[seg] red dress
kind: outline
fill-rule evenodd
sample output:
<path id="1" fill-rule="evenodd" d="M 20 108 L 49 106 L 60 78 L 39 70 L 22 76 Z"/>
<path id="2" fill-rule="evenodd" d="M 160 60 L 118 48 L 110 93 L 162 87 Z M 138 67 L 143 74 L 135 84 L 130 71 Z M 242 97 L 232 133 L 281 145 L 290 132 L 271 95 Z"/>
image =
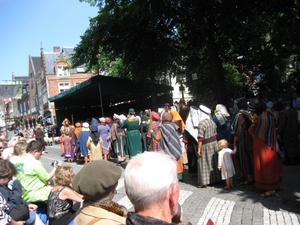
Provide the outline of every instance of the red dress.
<path id="1" fill-rule="evenodd" d="M 266 144 L 256 135 L 253 136 L 254 148 L 254 163 L 255 185 L 256 187 L 262 190 L 275 190 L 279 188 L 281 184 L 283 172 L 282 162 L 280 157 L 276 150 L 272 148 Z"/>
<path id="2" fill-rule="evenodd" d="M 282 162 L 280 156 L 276 150 L 276 134 L 275 121 L 273 115 L 267 110 L 258 116 L 257 122 L 252 124 L 248 131 L 253 137 L 253 141 L 254 149 L 253 147 L 254 157 L 254 164 L 255 186 L 262 190 L 275 190 L 279 188 L 281 184 L 282 180 L 283 170 Z"/>

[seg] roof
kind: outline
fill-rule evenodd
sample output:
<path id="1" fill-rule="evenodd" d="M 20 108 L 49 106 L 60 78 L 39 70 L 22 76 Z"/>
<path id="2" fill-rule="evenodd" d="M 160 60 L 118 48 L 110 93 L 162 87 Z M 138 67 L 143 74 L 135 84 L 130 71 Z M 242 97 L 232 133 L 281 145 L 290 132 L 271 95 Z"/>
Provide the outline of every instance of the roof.
<path id="1" fill-rule="evenodd" d="M 33 66 L 35 71 L 35 75 L 36 74 L 40 73 L 38 72 L 41 71 L 41 57 L 39 56 L 34 56 L 30 58 L 32 58 Z"/>
<path id="2" fill-rule="evenodd" d="M 69 59 L 74 52 L 74 47 L 62 47 L 61 53 L 59 52 L 44 52 L 44 57 L 46 68 L 46 74 L 55 74 L 54 67 L 56 61 L 59 57 L 62 52 L 66 59 Z M 85 68 L 84 64 L 70 70 L 71 74 L 82 73 L 81 70 L 76 69 L 78 68 L 82 68 L 86 69 Z"/>
<path id="3" fill-rule="evenodd" d="M 101 91 L 103 106 L 109 106 L 123 102 L 123 101 L 138 100 L 149 98 L 151 94 L 151 87 L 149 83 L 137 82 L 130 80 L 112 77 L 104 76 L 95 76 L 61 93 L 51 97 L 49 99 L 50 102 L 55 102 L 55 107 L 65 107 L 73 105 L 87 106 L 100 105 L 100 91 Z M 157 84 L 155 85 L 156 91 L 154 92 L 158 95 L 172 91 L 174 89 L 170 86 Z"/>
<path id="4" fill-rule="evenodd" d="M 61 53 L 51 52 L 45 52 L 43 53 L 44 55 L 44 60 L 46 69 L 46 73 L 47 75 L 50 74 L 55 74 L 54 67 L 55 64 L 54 64 L 58 58 L 60 54 Z"/>

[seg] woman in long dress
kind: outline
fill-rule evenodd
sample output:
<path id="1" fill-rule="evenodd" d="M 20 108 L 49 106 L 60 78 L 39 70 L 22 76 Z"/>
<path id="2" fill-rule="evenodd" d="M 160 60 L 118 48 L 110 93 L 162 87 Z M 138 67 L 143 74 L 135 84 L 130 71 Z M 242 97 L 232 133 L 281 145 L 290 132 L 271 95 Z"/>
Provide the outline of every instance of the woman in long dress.
<path id="1" fill-rule="evenodd" d="M 239 98 L 241 99 L 237 99 L 237 106 L 239 110 L 236 115 L 232 124 L 232 134 L 234 135 L 233 148 L 237 148 L 237 153 L 234 158 L 239 175 L 242 180 L 241 183 L 243 185 L 248 185 L 253 183 L 254 170 L 253 153 L 253 143 L 252 136 L 248 133 L 248 129 L 251 124 L 251 117 L 250 113 L 246 110 L 248 106 L 247 103 L 247 99 L 243 98 Z"/>
<path id="2" fill-rule="evenodd" d="M 121 128 L 122 122 L 127 118 L 123 115 L 119 116 L 120 115 L 114 114 L 114 118 L 113 116 L 114 121 L 111 127 L 111 131 L 112 141 L 114 151 L 117 156 L 117 164 L 119 164 L 125 161 L 126 159 L 125 145 L 126 143 L 125 131 Z"/>
<path id="3" fill-rule="evenodd" d="M 104 156 L 104 160 L 108 160 L 109 158 L 110 141 L 111 137 L 111 130 L 109 126 L 109 125 L 106 124 L 106 121 L 104 117 L 101 117 L 100 119 L 100 123 L 98 127 L 98 132 L 103 142 L 102 143 L 102 153 Z"/>
<path id="4" fill-rule="evenodd" d="M 252 113 L 252 124 L 249 129 L 249 133 L 253 135 L 254 153 L 254 163 L 255 185 L 257 188 L 266 191 L 260 196 L 267 197 L 275 195 L 276 191 L 280 186 L 282 181 L 283 170 L 282 163 L 280 156 L 278 152 L 278 147 L 276 133 L 275 120 L 270 110 L 267 110 L 265 104 L 258 99 L 259 98 L 255 98 L 249 101 L 249 109 Z"/>
<path id="5" fill-rule="evenodd" d="M 151 111 L 151 122 L 149 126 L 148 131 L 147 137 L 149 138 L 150 146 L 150 151 L 158 151 L 159 147 L 159 143 L 151 136 L 150 130 L 154 130 L 152 131 L 157 132 L 160 124 L 160 116 L 157 112 L 153 111 Z"/>
<path id="6" fill-rule="evenodd" d="M 90 151 L 90 161 L 97 160 L 102 160 L 102 146 L 103 142 L 100 136 L 99 136 L 97 124 L 98 124 L 97 120 L 93 118 L 91 122 L 91 124 L 90 128 L 91 132 L 88 138 L 87 142 L 87 146 Z"/>
<path id="7" fill-rule="evenodd" d="M 82 125 L 82 130 L 79 134 L 79 136 L 77 140 L 77 154 L 82 154 L 80 155 L 84 157 L 84 164 L 86 165 L 88 162 L 88 149 L 86 144 L 89 136 L 90 134 L 89 124 L 86 122 L 85 121 Z"/>
<path id="8" fill-rule="evenodd" d="M 200 105 L 200 109 L 202 114 L 206 115 L 200 122 L 198 128 L 198 151 L 197 149 L 198 159 L 198 188 L 202 188 L 207 185 L 215 183 L 221 181 L 221 175 L 219 170 L 218 172 L 218 146 L 216 137 L 217 133 L 217 126 L 211 118 L 210 114 L 211 110 L 205 106 Z"/>
<path id="9" fill-rule="evenodd" d="M 67 131 L 64 138 L 63 142 L 64 146 L 64 151 L 65 155 L 64 156 L 65 160 L 69 162 L 73 162 L 74 156 L 75 154 L 74 149 L 73 145 L 74 147 L 74 141 L 72 137 L 72 133 L 71 133 L 68 131 Z"/>

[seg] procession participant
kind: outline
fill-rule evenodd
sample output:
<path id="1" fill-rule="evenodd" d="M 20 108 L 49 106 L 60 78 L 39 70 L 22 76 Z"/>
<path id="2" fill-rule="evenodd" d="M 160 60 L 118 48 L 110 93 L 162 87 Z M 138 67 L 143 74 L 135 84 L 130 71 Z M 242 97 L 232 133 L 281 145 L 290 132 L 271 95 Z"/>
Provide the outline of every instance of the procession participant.
<path id="1" fill-rule="evenodd" d="M 181 117 L 184 123 L 186 123 L 186 120 L 188 116 L 190 109 L 186 104 L 184 99 L 180 99 L 179 104 L 179 114 Z"/>
<path id="2" fill-rule="evenodd" d="M 98 121 L 94 118 L 92 118 L 90 128 L 91 132 L 89 138 L 88 136 L 87 146 L 90 151 L 90 161 L 97 160 L 101 160 L 103 159 L 102 154 L 102 146 L 103 142 L 98 132 Z"/>
<path id="3" fill-rule="evenodd" d="M 100 138 L 101 136 L 102 142 L 102 153 L 104 156 L 104 160 L 108 160 L 109 158 L 110 143 L 111 135 L 111 130 L 109 125 L 107 125 L 106 120 L 104 117 L 101 117 L 99 120 L 100 122 L 98 126 L 98 131 Z"/>
<path id="4" fill-rule="evenodd" d="M 153 138 L 150 131 L 156 132 L 158 131 L 158 127 L 160 124 L 160 116 L 157 112 L 153 111 L 151 111 L 151 122 L 148 129 L 147 138 L 149 138 L 150 146 L 149 146 L 151 151 L 158 151 L 159 145 L 157 141 Z"/>
<path id="5" fill-rule="evenodd" d="M 70 127 L 71 123 L 67 118 L 65 118 L 62 123 L 62 125 L 60 129 L 60 132 L 65 132 L 63 133 L 69 132 Z"/>
<path id="6" fill-rule="evenodd" d="M 160 126 L 159 125 L 157 133 L 152 131 L 154 130 L 150 130 L 152 137 L 156 139 L 155 140 L 159 142 L 160 146 L 160 149 L 172 157 L 177 163 L 177 176 L 179 180 L 183 180 L 183 166 L 181 158 L 181 144 L 178 135 L 178 133 L 176 132 L 174 123 L 172 121 L 172 117 L 170 113 L 166 112 L 164 112 L 162 116 L 162 122 Z"/>
<path id="7" fill-rule="evenodd" d="M 298 115 L 297 110 L 291 107 L 290 100 L 287 95 L 283 95 L 282 103 L 285 108 L 279 114 L 277 126 L 277 130 L 279 135 L 282 142 L 283 149 L 284 155 L 284 162 L 287 166 L 288 165 L 294 166 L 299 164 L 300 162 L 299 140 L 298 136 L 299 134 Z"/>
<path id="8" fill-rule="evenodd" d="M 237 148 L 237 154 L 233 156 L 234 161 L 236 166 L 236 169 L 239 173 L 240 178 L 242 179 L 241 184 L 244 185 L 248 185 L 253 183 L 254 176 L 253 147 L 253 143 L 252 136 L 248 133 L 248 129 L 251 124 L 251 116 L 247 109 L 248 107 L 246 98 L 240 98 L 236 100 L 237 102 L 237 106 L 238 112 L 237 112 L 232 124 L 232 135 L 234 136 L 233 145 L 232 143 L 233 148 Z"/>
<path id="9" fill-rule="evenodd" d="M 39 123 L 36 127 L 35 139 L 39 141 L 42 145 L 43 147 L 43 151 L 45 150 L 45 146 L 47 145 L 44 139 L 45 135 L 40 124 Z"/>
<path id="10" fill-rule="evenodd" d="M 140 130 L 142 137 L 142 141 L 143 151 L 149 151 L 148 140 L 147 136 L 149 127 L 151 122 L 150 116 L 150 112 L 149 110 L 145 110 L 145 114 L 141 119 L 141 126 Z"/>
<path id="11" fill-rule="evenodd" d="M 199 124 L 198 129 L 198 151 L 197 149 L 198 157 L 198 188 L 206 187 L 206 185 L 212 184 L 221 181 L 221 175 L 219 170 L 218 172 L 218 146 L 216 138 L 217 131 L 217 127 L 211 118 L 211 110 L 204 105 L 200 105 L 200 110 L 203 115 Z"/>
<path id="12" fill-rule="evenodd" d="M 125 161 L 126 159 L 125 145 L 126 143 L 125 131 L 121 128 L 122 123 L 126 117 L 122 120 L 122 117 L 116 114 L 114 114 L 113 119 L 113 123 L 111 129 L 112 143 L 114 151 L 117 156 L 117 164 L 119 164 Z"/>
<path id="13" fill-rule="evenodd" d="M 82 125 L 82 130 L 79 134 L 79 136 L 77 140 L 77 144 L 76 146 L 77 152 L 77 156 L 78 158 L 80 153 L 84 158 L 84 164 L 85 166 L 88 162 L 88 149 L 86 144 L 89 136 L 90 134 L 89 124 L 86 122 L 85 121 Z"/>
<path id="14" fill-rule="evenodd" d="M 185 147 L 187 152 L 188 164 L 188 170 L 189 174 L 194 175 L 196 175 L 198 170 L 197 165 L 197 161 L 198 157 L 197 153 L 198 141 L 198 126 L 200 122 L 201 118 L 205 117 L 206 118 L 205 114 L 202 114 L 199 107 L 191 106 L 190 109 L 188 117 L 187 117 L 185 129 L 183 135 L 183 142 L 185 143 Z"/>
<path id="15" fill-rule="evenodd" d="M 142 152 L 141 135 L 139 130 L 141 122 L 141 118 L 140 117 L 135 115 L 135 112 L 133 108 L 130 108 L 128 112 L 128 116 L 121 126 L 122 129 L 126 129 L 126 145 L 127 151 L 130 157 L 134 156 L 140 152 Z"/>
<path id="16" fill-rule="evenodd" d="M 231 120 L 230 115 L 227 110 L 225 106 L 221 104 L 217 104 L 215 110 L 215 114 L 213 117 L 213 121 L 216 123 L 217 127 L 217 141 L 224 139 L 228 140 L 230 134 L 231 128 Z"/>
<path id="17" fill-rule="evenodd" d="M 172 118 L 175 124 L 177 125 L 178 129 L 175 129 L 179 132 L 178 133 L 182 134 L 184 130 L 185 126 L 185 125 L 182 118 L 181 117 L 177 110 L 173 109 L 169 103 L 165 103 L 164 107 L 164 111 L 161 113 L 165 112 L 169 112 L 172 116 Z"/>
<path id="18" fill-rule="evenodd" d="M 275 120 L 271 111 L 266 109 L 266 105 L 257 98 L 253 98 L 255 99 L 251 99 L 248 105 L 250 110 L 252 114 L 252 124 L 248 130 L 251 135 L 253 135 L 254 163 L 254 169 L 255 187 L 264 191 L 266 191 L 260 196 L 265 197 L 273 196 L 276 194 L 276 190 L 280 187 L 282 181 L 283 171 L 282 162 L 280 156 L 278 152 L 279 148 L 277 144 L 277 134 L 275 124 Z"/>

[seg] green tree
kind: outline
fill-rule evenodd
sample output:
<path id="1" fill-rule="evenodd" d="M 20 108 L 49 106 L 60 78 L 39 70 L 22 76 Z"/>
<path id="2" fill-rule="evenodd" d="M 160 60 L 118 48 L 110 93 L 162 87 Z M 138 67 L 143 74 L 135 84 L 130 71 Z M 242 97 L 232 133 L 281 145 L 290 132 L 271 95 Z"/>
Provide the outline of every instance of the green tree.
<path id="1" fill-rule="evenodd" d="M 226 104 L 229 97 L 241 95 L 246 92 L 248 86 L 258 74 L 264 74 L 267 82 L 274 87 L 279 86 L 286 75 L 288 65 L 291 61 L 291 57 L 299 53 L 299 0 L 258 1 L 254 0 L 238 1 L 212 0 L 208 1 L 200 0 L 164 0 L 160 1 L 148 0 L 119 1 L 109 0 L 84 0 L 95 6 L 99 7 L 99 15 L 91 19 L 90 26 L 82 37 L 81 41 L 75 49 L 73 64 L 85 63 L 91 67 L 96 66 L 106 68 L 109 61 L 114 62 L 119 62 L 124 72 L 130 74 L 131 79 L 142 80 L 151 80 L 153 85 L 162 74 L 185 74 L 188 86 L 193 94 L 199 98 L 210 96 L 215 96 L 217 102 Z M 197 73 L 200 78 L 196 81 L 191 81 L 191 73 Z M 155 105 L 155 90 L 153 89 L 152 97 Z M 117 76 L 121 74 L 116 72 Z"/>
<path id="2" fill-rule="evenodd" d="M 118 1 L 109 0 L 105 1 L 87 1 L 94 5 L 97 3 L 100 8 L 99 15 L 91 19 L 90 26 L 83 36 L 81 41 L 75 49 L 75 53 L 73 57 L 73 66 L 84 63 L 91 67 L 99 64 L 99 56 L 102 54 L 114 59 L 121 58 L 126 69 L 130 71 L 133 79 L 138 80 L 151 81 L 152 89 L 152 104 L 156 107 L 156 92 L 154 84 L 157 76 L 171 67 L 173 60 L 179 54 L 177 41 L 174 35 L 174 29 L 177 23 L 174 17 L 177 6 L 173 4 L 174 2 L 166 0 L 160 1 Z"/>

